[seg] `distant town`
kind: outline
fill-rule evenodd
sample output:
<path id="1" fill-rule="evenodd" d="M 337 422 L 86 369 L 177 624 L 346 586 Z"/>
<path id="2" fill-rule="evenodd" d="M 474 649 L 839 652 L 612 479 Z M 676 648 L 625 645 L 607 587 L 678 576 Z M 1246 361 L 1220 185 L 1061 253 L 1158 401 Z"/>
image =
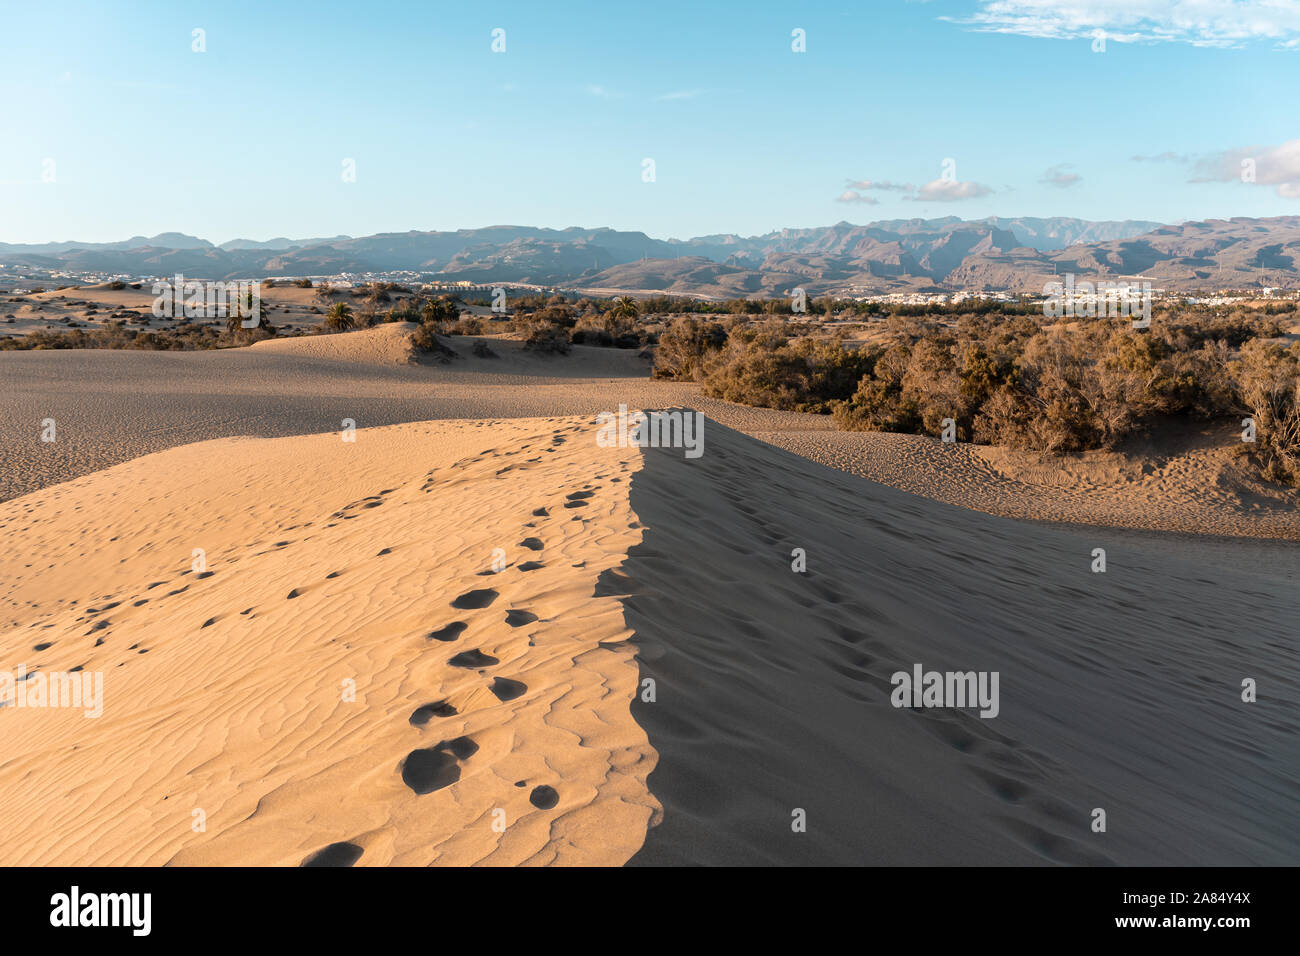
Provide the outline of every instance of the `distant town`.
<path id="1" fill-rule="evenodd" d="M 425 271 L 398 270 L 371 272 L 344 272 L 331 275 L 272 276 L 274 282 L 288 284 L 305 279 L 342 290 L 382 283 L 396 283 L 429 295 L 490 296 L 493 289 L 549 295 L 602 296 L 625 294 L 637 297 L 666 296 L 721 302 L 730 296 L 673 293 L 654 290 L 618 289 L 532 284 L 510 280 L 496 281 L 440 280 Z M 0 294 L 22 295 L 62 288 L 90 286 L 116 281 L 148 288 L 155 282 L 172 280 L 173 276 L 92 271 L 32 269 L 29 264 L 18 268 L 0 262 Z M 1009 303 L 1038 301 L 1047 294 L 986 290 L 877 292 L 864 288 L 841 289 L 805 287 L 807 297 L 832 296 L 837 299 L 886 305 L 949 306 L 978 301 Z M 1156 286 L 1152 280 L 1139 275 L 1117 277 L 1117 281 L 1139 285 L 1153 283 L 1148 290 L 1153 302 L 1171 304 L 1227 305 L 1263 301 L 1300 301 L 1300 289 L 1266 287 L 1261 289 L 1209 288 L 1192 292 L 1173 292 Z M 782 298 L 778 296 L 754 296 L 754 298 Z"/>

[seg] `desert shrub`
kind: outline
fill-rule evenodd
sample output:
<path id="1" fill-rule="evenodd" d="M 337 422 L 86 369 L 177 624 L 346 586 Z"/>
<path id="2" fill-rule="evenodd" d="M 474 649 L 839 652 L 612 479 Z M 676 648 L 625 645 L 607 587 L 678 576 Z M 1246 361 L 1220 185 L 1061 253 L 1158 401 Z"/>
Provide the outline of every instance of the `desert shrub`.
<path id="1" fill-rule="evenodd" d="M 298 288 L 308 289 L 313 288 L 313 281 L 309 278 L 302 278 L 294 281 L 293 285 Z"/>
<path id="2" fill-rule="evenodd" d="M 728 337 L 726 329 L 718 323 L 700 320 L 693 317 L 679 317 L 672 322 L 668 329 L 660 334 L 654 355 L 653 378 L 700 380 L 704 377 L 705 359 L 720 351 L 726 346 Z"/>
<path id="3" fill-rule="evenodd" d="M 573 344 L 602 347 L 612 347 L 616 339 L 608 332 L 601 328 L 583 325 L 580 319 L 578 324 L 571 333 L 571 340 Z"/>
<path id="4" fill-rule="evenodd" d="M 911 361 L 912 347 L 909 343 L 898 342 L 876 356 L 871 372 L 861 378 L 855 390 L 848 400 L 835 405 L 833 412 L 838 422 L 846 428 L 857 430 L 900 431 L 916 431 L 920 426 L 921 416 L 914 403 L 903 395 L 903 382 Z"/>
<path id="5" fill-rule="evenodd" d="M 602 312 L 591 310 L 578 317 L 573 327 L 572 337 L 573 343 L 594 346 L 628 348 L 639 348 L 644 340 L 642 332 L 638 327 L 639 310 L 634 301 L 629 298 L 616 300 L 615 308 Z"/>
<path id="6" fill-rule="evenodd" d="M 445 296 L 426 300 L 420 308 L 420 321 L 426 324 L 432 324 L 443 328 L 455 323 L 460 319 L 460 306 Z"/>
<path id="7" fill-rule="evenodd" d="M 539 310 L 532 314 L 531 319 L 541 321 L 548 322 L 565 329 L 572 329 L 576 322 L 577 314 L 574 308 L 564 303 L 561 297 L 552 297 L 545 308 Z M 555 299 L 561 299 L 558 303 Z"/>
<path id="8" fill-rule="evenodd" d="M 69 326 L 69 330 L 57 332 L 38 330 L 24 336 L 0 339 L 0 350 L 93 349 L 186 350 L 215 349 L 245 345 L 276 335 L 278 331 L 266 323 L 264 327 L 232 333 L 213 324 L 184 322 L 171 329 L 156 331 L 139 331 L 127 328 L 120 322 L 109 322 L 103 328 L 84 330 Z"/>
<path id="9" fill-rule="evenodd" d="M 784 323 L 775 322 L 750 330 L 734 330 L 725 347 L 704 358 L 704 394 L 732 401 L 762 407 L 828 413 L 833 403 L 850 398 L 859 382 L 874 366 L 877 352 L 845 348 L 840 342 L 803 337 L 792 340 Z"/>
<path id="10" fill-rule="evenodd" d="M 1244 346 L 1236 370 L 1238 393 L 1242 406 L 1256 424 L 1256 440 L 1254 454 L 1262 474 L 1271 480 L 1295 485 L 1300 483 L 1300 345 L 1293 344 L 1289 347 L 1254 340 Z"/>
<path id="11" fill-rule="evenodd" d="M 112 280 L 107 285 L 107 289 L 118 291 L 126 289 L 127 287 L 126 283 L 121 280 Z"/>
<path id="12" fill-rule="evenodd" d="M 458 357 L 457 353 L 439 339 L 435 323 L 422 323 L 412 334 L 411 342 L 415 349 L 422 353 L 435 357 L 442 361 L 447 361 Z"/>
<path id="13" fill-rule="evenodd" d="M 482 335 L 484 330 L 482 321 L 478 317 L 467 315 L 458 319 L 454 326 L 449 330 L 450 334 L 465 336 Z"/>
<path id="14" fill-rule="evenodd" d="M 474 343 L 472 349 L 472 354 L 477 357 L 484 358 L 495 358 L 499 357 L 495 351 L 482 339 L 477 339 Z"/>
<path id="15" fill-rule="evenodd" d="M 570 350 L 570 339 L 568 330 L 557 324 L 534 317 L 526 327 L 521 329 L 524 345 L 524 349 L 544 354 L 568 354 Z"/>

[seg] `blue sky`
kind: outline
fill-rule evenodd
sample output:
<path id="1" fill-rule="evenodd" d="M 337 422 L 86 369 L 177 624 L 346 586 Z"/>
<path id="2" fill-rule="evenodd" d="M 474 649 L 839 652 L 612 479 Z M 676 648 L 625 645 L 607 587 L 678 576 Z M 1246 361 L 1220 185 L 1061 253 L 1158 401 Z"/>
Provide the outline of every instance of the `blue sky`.
<path id="1" fill-rule="evenodd" d="M 5 129 L 0 157 L 0 242 L 105 241 L 175 229 L 215 241 L 470 227 L 494 224 L 610 226 L 669 238 L 908 217 L 1018 215 L 1175 221 L 1213 217 L 1300 214 L 1300 4 L 1203 0 L 1015 0 L 944 2 L 551 3 L 156 2 L 10 2 L 0 72 Z M 1237 171 L 1242 158 L 1257 160 L 1256 182 L 1243 184 Z M 505 29 L 505 53 L 491 52 L 494 28 Z M 795 28 L 806 32 L 806 53 L 790 49 Z M 356 182 L 343 182 L 343 160 L 355 160 Z M 195 28 L 204 30 L 206 52 L 192 52 Z M 654 159 L 655 182 L 643 182 L 644 159 Z"/>

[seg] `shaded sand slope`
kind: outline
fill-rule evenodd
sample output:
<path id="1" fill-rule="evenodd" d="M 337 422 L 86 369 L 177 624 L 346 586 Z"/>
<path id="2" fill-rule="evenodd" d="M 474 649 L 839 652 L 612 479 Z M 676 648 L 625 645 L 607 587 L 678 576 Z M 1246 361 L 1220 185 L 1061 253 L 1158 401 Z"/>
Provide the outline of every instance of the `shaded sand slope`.
<path id="1" fill-rule="evenodd" d="M 1047 864 L 1300 864 L 1300 736 L 1300 645 L 1295 627 L 1299 578 L 1295 550 L 1273 543 L 1059 529 L 967 511 L 857 479 L 708 423 L 704 457 L 691 461 L 670 450 L 649 450 L 632 483 L 631 504 L 647 530 L 622 567 L 604 574 L 600 593 L 623 593 L 643 675 L 656 680 L 656 702 L 634 701 L 633 712 L 660 756 L 649 782 L 665 813 L 632 863 Z M 999 671 L 1001 714 L 982 720 L 974 711 L 894 709 L 889 702 L 891 674 L 919 662 L 928 670 Z M 1258 680 L 1259 702 L 1239 700 L 1244 676 Z M 791 549 L 807 549 L 808 574 L 791 571 Z M 1108 833 L 1090 832 L 1092 809 L 1106 810 Z M 1095 547 L 1107 549 L 1107 573 L 1089 571 Z M 791 832 L 796 807 L 807 812 L 807 833 Z"/>
<path id="2" fill-rule="evenodd" d="M 641 462 L 636 452 L 598 449 L 589 420 L 553 419 L 404 425 L 360 431 L 352 444 L 333 434 L 281 439 L 224 439 L 172 449 L 0 505 L 0 532 L 7 542 L 0 564 L 0 669 L 103 671 L 105 699 L 101 718 L 66 709 L 0 708 L 0 864 L 297 864 L 328 847 L 324 861 L 388 864 L 622 863 L 639 847 L 656 804 L 644 784 L 654 756 L 628 708 L 638 674 L 618 600 L 592 597 L 599 573 L 617 564 L 641 533 L 627 505 L 627 477 Z M 195 548 L 206 550 L 206 572 L 191 569 Z M 496 548 L 509 567 L 489 571 Z M 195 809 L 205 813 L 205 830 L 195 832 Z"/>

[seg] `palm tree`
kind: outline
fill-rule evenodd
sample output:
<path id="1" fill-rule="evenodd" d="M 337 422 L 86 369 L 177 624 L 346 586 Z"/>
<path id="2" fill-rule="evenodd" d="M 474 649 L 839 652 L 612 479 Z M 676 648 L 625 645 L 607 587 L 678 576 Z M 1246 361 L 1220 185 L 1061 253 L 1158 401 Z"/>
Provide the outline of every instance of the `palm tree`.
<path id="1" fill-rule="evenodd" d="M 353 313 L 351 308 L 346 302 L 334 303 L 327 314 L 325 324 L 327 328 L 340 331 L 351 329 L 354 325 Z"/>
<path id="2" fill-rule="evenodd" d="M 614 300 L 611 310 L 611 314 L 616 318 L 636 319 L 640 313 L 640 309 L 638 303 L 631 296 L 621 296 Z"/>

